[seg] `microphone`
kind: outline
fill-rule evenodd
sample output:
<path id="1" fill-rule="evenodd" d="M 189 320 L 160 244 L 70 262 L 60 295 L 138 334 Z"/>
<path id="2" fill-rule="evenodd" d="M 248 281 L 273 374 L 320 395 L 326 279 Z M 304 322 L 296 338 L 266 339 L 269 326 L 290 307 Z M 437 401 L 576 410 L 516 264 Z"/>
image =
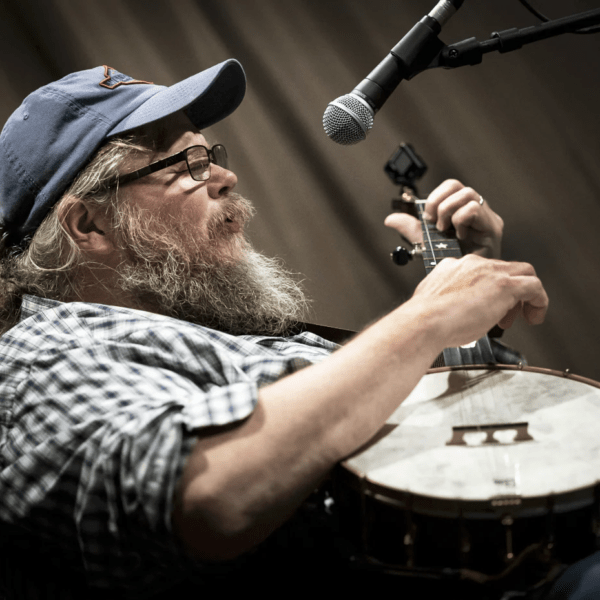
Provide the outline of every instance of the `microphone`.
<path id="1" fill-rule="evenodd" d="M 349 94 L 344 95 L 329 103 L 323 116 L 323 125 L 326 133 L 334 142 L 344 145 L 351 145 L 363 140 L 372 127 L 375 113 L 381 108 L 387 99 L 403 79 L 409 79 L 427 67 L 445 45 L 437 37 L 442 27 L 456 12 L 465 0 L 440 0 L 430 13 L 421 19 L 400 41 L 374 70 Z"/>

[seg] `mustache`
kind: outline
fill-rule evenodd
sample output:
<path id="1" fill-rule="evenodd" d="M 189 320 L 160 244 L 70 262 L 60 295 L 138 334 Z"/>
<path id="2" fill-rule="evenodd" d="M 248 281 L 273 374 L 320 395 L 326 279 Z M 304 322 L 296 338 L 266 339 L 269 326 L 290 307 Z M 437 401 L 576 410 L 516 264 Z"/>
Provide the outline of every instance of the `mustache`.
<path id="1" fill-rule="evenodd" d="M 233 192 L 229 192 L 224 198 L 220 200 L 220 209 L 211 216 L 207 224 L 208 235 L 210 240 L 214 240 L 217 236 L 227 230 L 228 223 L 232 222 L 243 227 L 251 220 L 255 213 L 255 209 L 251 202 L 240 194 Z"/>

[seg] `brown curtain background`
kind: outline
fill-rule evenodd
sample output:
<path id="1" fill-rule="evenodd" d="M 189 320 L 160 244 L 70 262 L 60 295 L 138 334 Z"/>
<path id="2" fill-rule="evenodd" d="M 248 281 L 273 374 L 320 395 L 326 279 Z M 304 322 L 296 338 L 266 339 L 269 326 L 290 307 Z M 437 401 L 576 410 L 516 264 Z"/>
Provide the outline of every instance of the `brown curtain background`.
<path id="1" fill-rule="evenodd" d="M 533 262 L 551 297 L 551 309 L 545 324 L 534 329 L 520 323 L 505 335 L 505 341 L 522 350 L 533 365 L 574 372 L 600 381 L 600 275 L 597 228 L 600 221 L 600 127 L 596 112 L 600 103 L 600 35 L 563 35 L 508 54 L 487 54 L 481 65 L 449 71 L 433 70 L 401 85 L 376 117 L 374 128 L 366 141 L 349 148 L 334 145 L 322 131 L 322 114 L 328 102 L 352 90 L 414 23 L 435 6 L 436 0 L 145 0 L 0 0 L 0 115 L 2 123 L 31 90 L 71 72 L 105 63 L 132 76 L 168 85 L 227 58 L 239 58 L 250 82 L 246 99 L 234 116 L 213 128 L 208 137 L 228 146 L 241 191 L 255 202 L 259 212 L 249 231 L 256 247 L 282 258 L 292 270 L 303 273 L 306 287 L 313 298 L 313 321 L 357 330 L 408 298 L 424 272 L 417 260 L 400 270 L 387 257 L 399 239 L 381 224 L 397 191 L 383 172 L 383 165 L 401 141 L 411 142 L 430 167 L 420 187 L 425 194 L 446 177 L 455 177 L 479 190 L 505 221 L 504 258 Z M 473 36 L 483 41 L 494 31 L 536 24 L 536 20 L 515 0 L 468 0 L 440 36 L 447 44 Z M 600 2 L 589 0 L 534 0 L 536 7 L 553 18 L 600 7 Z"/>

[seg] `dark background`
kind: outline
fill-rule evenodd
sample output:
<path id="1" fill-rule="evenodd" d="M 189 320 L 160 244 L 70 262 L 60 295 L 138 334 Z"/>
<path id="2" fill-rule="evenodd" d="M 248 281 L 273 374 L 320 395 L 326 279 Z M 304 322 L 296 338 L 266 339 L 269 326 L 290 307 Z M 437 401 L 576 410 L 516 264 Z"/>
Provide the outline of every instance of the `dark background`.
<path id="1" fill-rule="evenodd" d="M 596 112 L 600 103 L 600 35 L 563 35 L 508 54 L 488 54 L 480 65 L 452 71 L 432 70 L 402 84 L 376 117 L 374 128 L 366 141 L 352 147 L 337 146 L 324 135 L 320 120 L 328 102 L 350 91 L 387 53 L 406 31 L 435 5 L 436 0 L 302 0 L 24 0 L 0 2 L 0 118 L 3 122 L 31 90 L 74 71 L 105 63 L 131 76 L 168 85 L 232 56 L 241 60 L 250 81 L 246 100 L 233 117 L 209 131 L 209 139 L 226 144 L 239 179 L 238 190 L 252 199 L 260 211 L 249 230 L 256 247 L 283 258 L 292 270 L 303 273 L 305 285 L 313 299 L 313 321 L 358 330 L 407 298 L 424 273 L 417 261 L 400 270 L 387 257 L 399 238 L 381 225 L 396 190 L 383 173 L 383 165 L 401 141 L 411 142 L 430 167 L 420 189 L 425 194 L 445 178 L 455 177 L 476 188 L 505 220 L 504 258 L 531 261 L 550 292 L 551 306 L 546 323 L 533 329 L 519 322 L 504 338 L 527 354 L 530 364 L 577 373 L 600 381 L 598 226 L 600 219 L 600 127 Z M 515 0 L 467 0 L 440 37 L 448 44 L 471 36 L 486 40 L 493 31 L 536 24 L 536 20 Z M 535 6 L 553 18 L 600 7 L 593 0 L 534 0 Z"/>

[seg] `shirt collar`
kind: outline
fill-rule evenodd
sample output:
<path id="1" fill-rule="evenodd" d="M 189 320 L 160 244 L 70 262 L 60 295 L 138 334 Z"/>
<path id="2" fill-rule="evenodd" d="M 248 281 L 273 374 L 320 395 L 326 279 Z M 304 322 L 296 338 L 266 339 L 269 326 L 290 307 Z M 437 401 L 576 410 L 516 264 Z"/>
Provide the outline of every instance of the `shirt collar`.
<path id="1" fill-rule="evenodd" d="M 36 314 L 41 311 L 57 307 L 63 304 L 62 302 L 55 300 L 29 295 L 24 295 L 23 297 L 20 316 L 20 322 Z"/>

